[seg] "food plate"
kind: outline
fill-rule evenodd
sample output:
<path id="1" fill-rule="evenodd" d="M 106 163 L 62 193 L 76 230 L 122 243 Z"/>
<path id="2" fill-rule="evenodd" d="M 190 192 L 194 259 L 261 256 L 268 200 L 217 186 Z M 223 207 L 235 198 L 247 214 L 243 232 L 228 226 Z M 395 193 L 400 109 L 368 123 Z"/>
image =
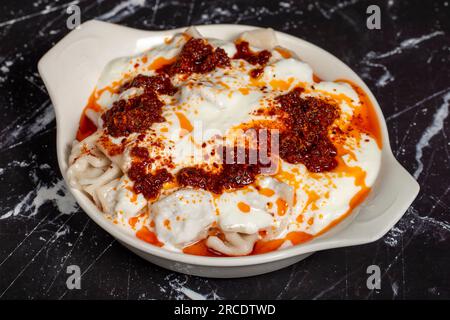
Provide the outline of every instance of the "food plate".
<path id="1" fill-rule="evenodd" d="M 197 256 L 169 251 L 142 241 L 119 228 L 110 220 L 106 219 L 103 214 L 84 192 L 68 187 L 85 212 L 99 225 L 129 249 L 145 259 L 165 268 L 184 273 L 207 277 L 229 278 L 250 276 L 265 273 L 288 266 L 305 258 L 316 251 L 367 243 L 375 241 L 383 236 L 401 217 L 419 192 L 419 185 L 396 160 L 391 151 L 385 122 L 380 108 L 372 93 L 360 78 L 345 64 L 329 53 L 308 42 L 280 32 L 276 32 L 279 44 L 295 53 L 301 60 L 308 63 L 319 78 L 327 80 L 346 79 L 357 85 L 367 94 L 375 109 L 380 125 L 382 139 L 381 162 L 380 171 L 369 195 L 347 218 L 329 231 L 303 244 L 263 254 L 237 257 L 217 257 Z M 115 58 L 135 55 L 163 42 L 167 37 L 183 31 L 186 28 L 164 31 L 143 31 L 97 21 L 89 21 L 70 33 L 53 47 L 40 61 L 38 67 L 55 108 L 57 123 L 57 152 L 60 169 L 66 181 L 70 148 L 78 128 L 78 120 L 82 111 L 106 64 Z M 213 25 L 209 26 L 195 26 L 205 38 L 218 38 L 224 40 L 233 40 L 242 32 L 255 29 L 257 27 L 238 25 Z"/>

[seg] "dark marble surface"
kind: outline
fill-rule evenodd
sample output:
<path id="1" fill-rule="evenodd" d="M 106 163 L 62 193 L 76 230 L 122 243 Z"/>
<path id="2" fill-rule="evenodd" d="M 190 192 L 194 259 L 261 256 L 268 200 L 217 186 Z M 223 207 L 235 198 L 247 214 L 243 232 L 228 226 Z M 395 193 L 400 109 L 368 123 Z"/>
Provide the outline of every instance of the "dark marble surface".
<path id="1" fill-rule="evenodd" d="M 366 7 L 375 1 L 275 1 L 241 0 L 219 1 L 136 0 L 22 1 L 3 0 L 0 5 L 0 100 L 2 124 L 0 128 L 0 297 L 4 299 L 22 298 L 31 299 L 85 298 L 146 299 L 187 298 L 190 290 L 209 298 L 229 299 L 242 298 L 319 299 L 377 299 L 450 298 L 450 139 L 449 119 L 450 85 L 450 1 L 403 1 L 395 0 L 379 2 L 382 16 L 382 30 L 367 30 L 366 25 Z M 37 71 L 37 60 L 67 33 L 65 10 L 70 2 L 81 6 L 82 22 L 94 18 L 143 29 L 168 29 L 192 24 L 235 23 L 266 26 L 298 36 L 318 45 L 334 54 L 353 68 L 367 83 L 379 101 L 387 120 L 393 150 L 399 160 L 419 181 L 422 191 L 400 222 L 381 240 L 367 245 L 319 252 L 302 262 L 282 270 L 257 277 L 228 280 L 205 279 L 173 273 L 150 264 L 132 254 L 96 225 L 82 212 L 66 189 L 57 166 L 55 144 L 55 118 L 49 98 Z M 82 272 L 82 289 L 69 291 L 66 287 L 66 267 L 73 264 L 80 265 Z M 366 286 L 366 267 L 373 264 L 380 265 L 382 275 L 381 290 L 369 291 Z"/>

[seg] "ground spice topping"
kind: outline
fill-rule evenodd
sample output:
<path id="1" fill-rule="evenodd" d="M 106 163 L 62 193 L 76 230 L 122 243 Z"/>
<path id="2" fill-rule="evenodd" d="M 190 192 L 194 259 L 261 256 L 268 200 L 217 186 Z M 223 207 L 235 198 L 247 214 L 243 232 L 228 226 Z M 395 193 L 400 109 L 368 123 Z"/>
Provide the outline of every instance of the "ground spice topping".
<path id="1" fill-rule="evenodd" d="M 283 121 L 287 129 L 280 133 L 280 145 L 279 149 L 280 157 L 287 162 L 296 164 L 301 163 L 305 165 L 310 172 L 321 172 L 333 170 L 337 165 L 336 158 L 337 150 L 331 141 L 328 135 L 329 128 L 334 121 L 339 116 L 338 107 L 334 104 L 322 99 L 311 97 L 301 98 L 302 88 L 296 88 L 287 94 L 279 96 L 276 98 L 281 116 L 281 121 Z"/>

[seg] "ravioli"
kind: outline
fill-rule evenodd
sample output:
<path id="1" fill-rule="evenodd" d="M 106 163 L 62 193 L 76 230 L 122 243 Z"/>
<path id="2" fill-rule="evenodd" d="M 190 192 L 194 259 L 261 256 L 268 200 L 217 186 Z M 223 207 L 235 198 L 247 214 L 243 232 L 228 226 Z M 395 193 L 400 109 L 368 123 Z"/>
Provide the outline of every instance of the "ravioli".
<path id="1" fill-rule="evenodd" d="M 311 67 L 290 51 L 279 46 L 274 32 L 270 30 L 247 31 L 233 42 L 204 38 L 193 28 L 169 38 L 162 44 L 135 56 L 116 59 L 107 65 L 84 110 L 70 156 L 68 173 L 70 185 L 87 193 L 101 210 L 119 227 L 150 243 L 172 251 L 211 256 L 234 256 L 264 253 L 303 243 L 325 232 L 349 215 L 366 197 L 379 172 L 382 142 L 377 118 L 369 99 L 359 87 L 346 80 L 324 81 L 315 76 Z"/>

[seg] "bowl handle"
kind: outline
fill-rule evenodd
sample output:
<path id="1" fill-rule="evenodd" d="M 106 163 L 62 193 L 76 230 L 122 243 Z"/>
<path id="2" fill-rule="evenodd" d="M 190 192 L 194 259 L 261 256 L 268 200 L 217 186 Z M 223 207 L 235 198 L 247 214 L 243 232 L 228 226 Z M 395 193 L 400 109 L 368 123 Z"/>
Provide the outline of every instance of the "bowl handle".
<path id="1" fill-rule="evenodd" d="M 91 20 L 81 24 L 78 28 L 71 31 L 42 57 L 38 63 L 38 70 L 43 80 L 58 115 L 58 110 L 64 106 L 68 96 L 71 96 L 70 91 L 75 90 L 72 88 L 82 88 L 78 93 L 84 105 L 94 87 L 103 68 L 107 62 L 118 56 L 131 54 L 122 48 L 131 46 L 118 46 L 117 42 L 122 43 L 125 41 L 134 44 L 130 47 L 135 47 L 137 39 L 142 36 L 143 31 L 138 33 L 134 32 L 129 28 L 95 20 Z M 111 50 L 112 45 L 116 47 L 116 50 Z M 146 34 L 148 37 L 148 30 Z"/>
<path id="2" fill-rule="evenodd" d="M 382 164 L 382 168 L 378 181 L 383 180 L 383 188 L 379 185 L 375 184 L 374 188 L 378 188 L 376 195 L 372 198 L 369 197 L 361 209 L 365 213 L 357 215 L 353 222 L 344 230 L 335 237 L 344 240 L 351 240 L 352 242 L 365 243 L 376 241 L 382 237 L 397 223 L 407 210 L 418 194 L 420 189 L 419 184 L 399 162 L 392 156 L 386 158 L 386 161 Z"/>

